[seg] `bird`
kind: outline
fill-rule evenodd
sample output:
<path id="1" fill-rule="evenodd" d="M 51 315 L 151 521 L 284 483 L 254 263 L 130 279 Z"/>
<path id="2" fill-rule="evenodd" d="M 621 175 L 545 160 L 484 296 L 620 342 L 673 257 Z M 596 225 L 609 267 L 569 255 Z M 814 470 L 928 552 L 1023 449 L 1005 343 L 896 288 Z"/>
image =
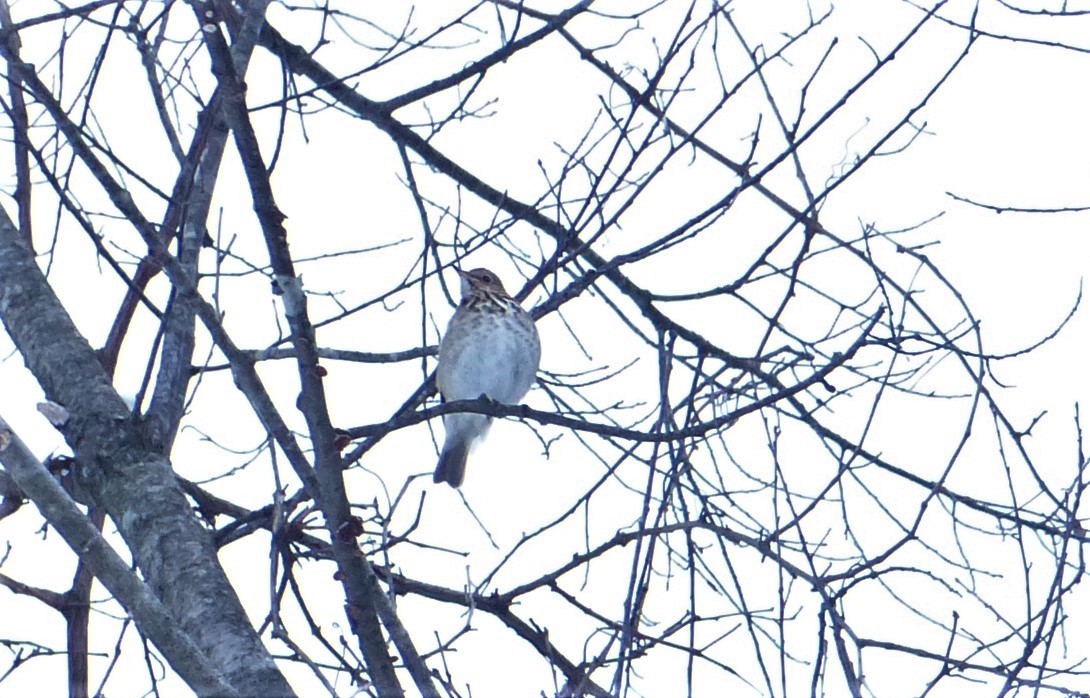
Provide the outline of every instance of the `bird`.
<path id="1" fill-rule="evenodd" d="M 447 401 L 485 397 L 504 404 L 517 404 L 526 394 L 535 380 L 541 353 L 540 339 L 533 318 L 506 291 L 498 276 L 487 269 L 478 268 L 470 271 L 456 270 L 460 278 L 461 300 L 440 343 L 436 381 L 442 400 Z M 445 439 L 433 477 L 435 483 L 445 482 L 458 489 L 464 480 L 467 457 L 472 446 L 486 435 L 492 421 L 490 416 L 472 413 L 453 413 L 444 415 Z"/>

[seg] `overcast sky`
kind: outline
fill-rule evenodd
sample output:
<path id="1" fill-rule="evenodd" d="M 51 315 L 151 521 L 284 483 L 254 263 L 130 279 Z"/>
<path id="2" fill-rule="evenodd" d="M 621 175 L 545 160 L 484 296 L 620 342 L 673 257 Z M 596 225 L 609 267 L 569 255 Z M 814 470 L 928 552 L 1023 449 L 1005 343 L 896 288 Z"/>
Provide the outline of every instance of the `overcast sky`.
<path id="1" fill-rule="evenodd" d="M 949 3 L 942 12 L 952 23 L 934 21 L 895 59 L 886 76 L 858 93 L 802 151 L 810 179 L 819 185 L 843 172 L 928 91 L 969 41 L 964 25 L 975 10 L 978 30 L 1019 40 L 982 36 L 941 89 L 873 159 L 823 204 L 821 222 L 845 237 L 858 236 L 866 224 L 884 232 L 912 228 L 900 241 L 921 246 L 974 310 L 990 353 L 1018 352 L 1054 331 L 1077 301 L 1090 253 L 1086 210 L 1042 214 L 1041 210 L 1090 207 L 1090 94 L 1084 84 L 1090 69 L 1090 15 L 1058 18 L 1017 13 L 987 0 Z M 572 507 L 574 493 L 601 475 L 570 434 L 543 427 L 545 438 L 558 438 L 546 460 L 540 442 L 525 426 L 503 421 L 472 457 L 464 495 L 472 514 L 457 494 L 408 477 L 432 470 L 440 425 L 418 426 L 387 438 L 347 478 L 357 502 L 391 501 L 407 486 L 399 525 L 415 517 L 415 502 L 426 492 L 428 508 L 418 531 L 425 540 L 470 552 L 467 556 L 405 555 L 396 561 L 407 574 L 433 572 L 445 584 L 480 583 L 525 535 Z M 389 244 L 389 251 L 300 264 L 308 290 L 339 295 L 314 298 L 312 312 L 321 321 L 397 282 L 419 252 L 419 216 L 404 185 L 398 152 L 379 131 L 329 109 L 286 129 L 273 182 L 297 257 Z M 495 68 L 476 104 L 490 117 L 461 123 L 435 139 L 442 150 L 517 199 L 533 201 L 586 129 L 608 87 L 558 40 Z M 1090 388 L 1083 362 L 1090 324 L 1081 310 L 1053 340 L 1034 352 L 995 364 L 996 394 L 1012 421 L 1026 427 L 1037 414 L 1048 412 L 1023 444 L 1062 481 L 1077 465 L 1074 409 Z M 793 108 L 809 69 L 835 37 L 838 44 L 809 92 L 815 118 L 922 17 L 921 9 L 900 0 L 837 1 L 829 20 L 768 74 L 772 90 Z M 555 314 L 542 319 L 543 371 L 567 375 L 641 359 L 611 390 L 632 404 L 654 392 L 655 364 L 621 341 L 622 324 L 584 314 L 568 325 Z M 194 480 L 222 475 L 248 456 L 227 457 L 204 436 L 220 427 L 219 444 L 242 452 L 260 445 L 256 422 L 225 371 L 206 377 L 178 446 L 174 467 Z M 324 347 L 393 352 L 436 342 L 452 311 L 439 284 L 428 285 L 426 316 L 416 290 L 318 332 Z M 95 103 L 96 127 L 125 158 L 135 157 L 145 175 L 169 191 L 173 163 L 146 103 L 128 98 L 141 67 L 119 57 L 108 62 Z M 632 277 L 663 292 L 688 292 L 746 265 L 745 226 L 762 227 L 775 214 L 742 200 L 723 239 L 632 271 Z M 684 220 L 697 205 L 722 195 L 721 172 L 698 160 L 657 188 L 600 243 L 603 253 L 616 254 Z M 123 288 L 88 259 L 89 246 L 73 229 L 62 226 L 50 277 L 92 345 L 101 345 Z M 421 364 L 372 367 L 330 364 L 329 401 L 339 427 L 383 422 L 422 380 Z M 28 507 L 0 525 L 0 534 L 17 542 L 2 571 L 29 584 L 63 590 L 73 565 L 54 534 L 34 539 L 42 519 Z M 0 412 L 43 458 L 64 445 L 33 408 L 40 394 L 6 337 L 0 339 Z M 425 83 L 500 45 L 497 27 L 481 25 L 476 41 L 437 60 L 430 53 L 357 78 L 358 90 L 379 100 Z M 263 276 L 224 285 L 225 322 L 245 348 L 261 348 L 277 341 L 276 306 Z M 751 47 L 773 46 L 806 24 L 807 3 L 742 0 L 729 4 Z M 235 252 L 261 259 L 247 193 L 230 146 L 213 216 L 216 235 L 240 235 Z M 522 656 L 494 648 L 506 666 L 489 668 L 491 634 L 482 631 L 462 641 L 463 681 L 472 676 L 475 696 L 501 696 Z M 943 448 L 943 414 L 907 410 L 874 428 L 883 444 L 924 454 Z M 258 618 L 267 603 L 267 542 L 241 542 L 223 563 L 253 595 L 243 599 Z M 666 30 L 649 24 L 619 38 L 602 19 L 602 43 L 619 42 L 609 53 L 611 64 L 637 71 L 652 60 Z M 59 617 L 19 602 L 19 615 L 0 613 L 0 635 L 57 646 L 64 635 Z M 725 114 L 707 137 L 733 156 L 745 156 L 761 105 L 754 99 Z M 38 660 L 3 683 L 0 695 L 60 695 L 63 659 Z M 516 585 L 573 551 L 552 539 L 498 572 L 493 589 Z M 259 47 L 247 79 L 251 106 L 265 105 L 282 97 L 282 72 Z M 256 508 L 269 499 L 268 472 L 235 474 L 222 493 Z M 1082 658 L 1090 644 L 1090 601 L 1078 590 L 1065 610 L 1071 615 L 1069 647 Z M 314 40 L 314 15 L 273 4 L 269 21 L 305 46 Z M 528 268 L 495 246 L 472 257 L 473 266 L 494 266 L 514 288 Z M 331 67 L 350 73 L 369 49 L 341 38 L 317 55 Z M 147 347 L 136 344 L 123 353 L 118 388 L 131 396 L 144 375 Z M 44 26 L 23 34 L 25 58 L 41 65 L 55 51 L 58 27 Z M 676 118 L 697 114 L 714 95 L 714 70 L 703 65 Z M 876 659 L 867 677 L 874 695 L 901 695 L 899 668 Z M 758 348 L 753 334 L 724 322 L 714 338 L 744 357 Z M 617 509 L 580 521 L 600 537 L 634 515 L 620 498 Z M 294 397 L 293 368 L 285 362 L 263 369 L 286 406 Z M 69 64 L 93 54 L 100 32 L 81 25 L 65 55 Z M 343 617 L 331 566 L 322 582 L 332 592 L 314 603 L 328 623 Z M 136 236 L 103 216 L 99 221 L 116 248 L 143 252 Z M 791 202 L 803 206 L 803 194 L 782 169 L 765 182 Z M 397 2 L 353 11 L 394 13 L 374 21 L 392 28 L 407 17 Z M 450 15 L 426 2 L 415 6 L 412 21 L 424 27 Z M 647 676 L 644 695 L 670 696 L 674 678 Z M 14 5 L 16 20 L 38 15 L 54 5 L 24 0 Z M 958 477 L 998 477 L 1002 467 L 992 453 L 979 471 L 962 470 Z M 282 114 L 272 107 L 255 112 L 255 124 L 272 134 Z M 770 120 L 756 159 L 779 152 Z M 419 622 L 435 609 L 406 601 L 400 610 Z M 594 4 L 605 14 L 625 12 L 629 0 Z M 457 608 L 435 621 L 448 629 L 463 621 Z M 138 645 L 130 644 L 123 659 L 142 671 Z M 549 410 L 543 391 L 534 389 L 526 403 Z M 14 171 L 0 166 L 5 195 L 12 193 Z M 134 334 L 150 337 L 155 325 L 143 316 Z M 546 299 L 547 284 L 526 298 L 528 308 Z M 416 105 L 398 114 L 408 122 L 424 120 Z M 922 293 L 954 300 L 929 281 Z M 574 30 L 591 37 L 597 26 L 589 19 Z M 347 22 L 349 31 L 369 39 L 368 27 Z M 302 671 L 294 677 L 303 692 L 313 686 Z M 997 212 L 962 200 L 1025 211 Z M 0 607 L 15 603 L 10 592 L 0 589 Z M 565 4 L 541 2 L 533 7 L 554 12 Z M 567 521 L 569 540 L 581 538 L 575 522 Z M 83 204 L 109 209 L 89 192 Z M 418 172 L 439 192 L 439 176 Z M 809 10 L 818 17 L 829 7 L 814 2 Z M 663 3 L 666 15 L 685 3 Z M 739 686 L 735 695 L 763 695 Z M 98 650 L 112 651 L 112 635 Z M 712 685 L 699 695 L 721 695 Z"/>

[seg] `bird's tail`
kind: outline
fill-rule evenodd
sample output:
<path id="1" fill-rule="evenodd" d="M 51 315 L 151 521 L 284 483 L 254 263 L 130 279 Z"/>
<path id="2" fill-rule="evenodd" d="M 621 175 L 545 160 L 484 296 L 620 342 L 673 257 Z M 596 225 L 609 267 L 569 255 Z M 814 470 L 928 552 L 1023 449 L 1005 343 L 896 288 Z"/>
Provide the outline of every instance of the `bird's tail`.
<path id="1" fill-rule="evenodd" d="M 444 444 L 444 448 L 440 455 L 433 477 L 434 483 L 445 482 L 455 488 L 459 488 L 464 479 L 467 459 L 469 451 L 469 442 L 460 439 L 451 444 Z"/>

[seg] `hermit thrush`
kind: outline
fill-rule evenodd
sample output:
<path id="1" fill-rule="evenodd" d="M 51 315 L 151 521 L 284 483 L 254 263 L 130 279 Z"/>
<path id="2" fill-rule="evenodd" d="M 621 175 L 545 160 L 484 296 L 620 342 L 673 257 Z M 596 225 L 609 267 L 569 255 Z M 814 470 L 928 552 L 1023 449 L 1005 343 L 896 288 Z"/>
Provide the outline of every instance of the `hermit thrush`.
<path id="1" fill-rule="evenodd" d="M 540 340 L 532 318 L 507 293 L 496 275 L 484 268 L 465 272 L 458 270 L 461 281 L 461 301 L 440 344 L 436 378 L 439 391 L 445 400 L 476 399 L 484 395 L 501 403 L 514 404 L 520 401 L 533 383 L 540 361 Z M 486 435 L 492 420 L 490 416 L 468 413 L 455 413 L 444 416 L 445 440 L 434 475 L 434 482 L 446 482 L 458 488 L 463 482 L 467 457 L 472 444 Z"/>

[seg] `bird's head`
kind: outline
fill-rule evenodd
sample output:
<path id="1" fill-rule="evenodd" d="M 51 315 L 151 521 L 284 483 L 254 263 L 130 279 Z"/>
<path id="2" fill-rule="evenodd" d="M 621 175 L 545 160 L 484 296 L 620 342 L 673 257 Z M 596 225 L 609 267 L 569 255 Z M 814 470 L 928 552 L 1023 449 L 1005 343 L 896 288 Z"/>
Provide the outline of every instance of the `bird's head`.
<path id="1" fill-rule="evenodd" d="M 502 283 L 497 275 L 483 267 L 468 271 L 456 270 L 461 279 L 461 290 L 463 297 L 476 293 L 506 297 L 507 294 Z"/>

